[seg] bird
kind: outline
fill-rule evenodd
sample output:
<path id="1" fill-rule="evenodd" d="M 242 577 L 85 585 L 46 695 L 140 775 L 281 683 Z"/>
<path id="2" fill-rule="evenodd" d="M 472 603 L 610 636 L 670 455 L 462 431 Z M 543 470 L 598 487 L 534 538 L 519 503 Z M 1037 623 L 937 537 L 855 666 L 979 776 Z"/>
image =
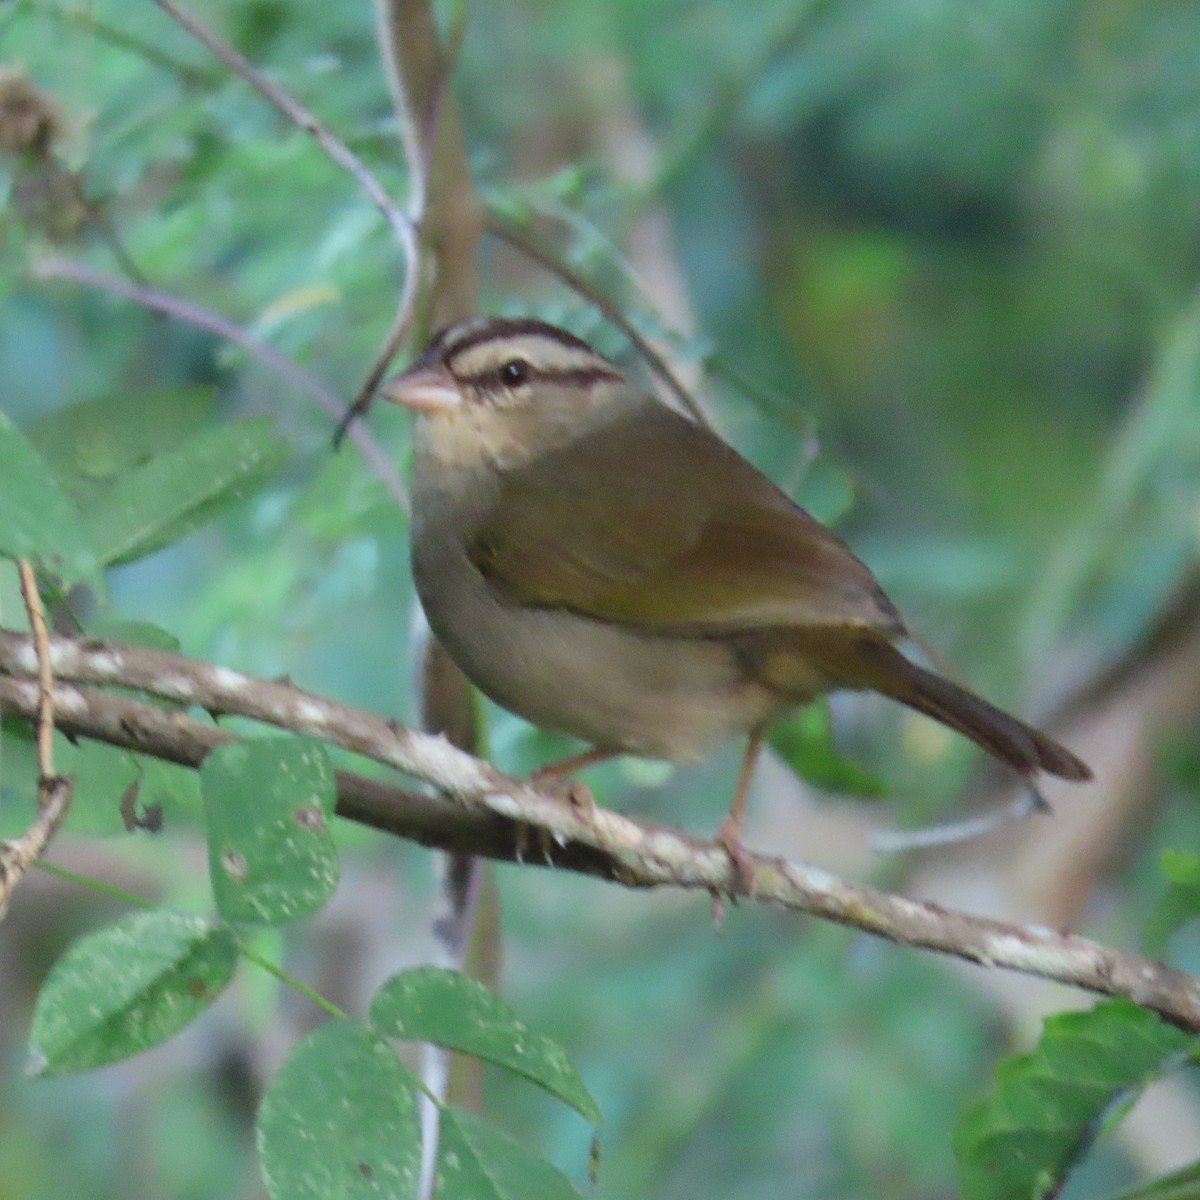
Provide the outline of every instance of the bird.
<path id="1" fill-rule="evenodd" d="M 845 689 L 879 692 L 959 732 L 1032 783 L 1042 773 L 1077 782 L 1092 778 L 1089 766 L 1057 741 L 909 657 L 906 622 L 870 571 L 852 550 L 707 426 L 670 407 L 580 337 L 538 319 L 483 316 L 442 327 L 407 369 L 387 380 L 380 394 L 414 412 L 411 547 L 414 584 L 431 629 L 467 677 L 496 703 L 535 725 L 575 736 L 590 748 L 544 767 L 534 778 L 566 777 L 585 765 L 621 754 L 694 762 L 728 738 L 746 739 L 734 796 L 715 837 L 750 890 L 753 875 L 741 840 L 747 797 L 767 732 L 773 723 L 825 693 Z"/>

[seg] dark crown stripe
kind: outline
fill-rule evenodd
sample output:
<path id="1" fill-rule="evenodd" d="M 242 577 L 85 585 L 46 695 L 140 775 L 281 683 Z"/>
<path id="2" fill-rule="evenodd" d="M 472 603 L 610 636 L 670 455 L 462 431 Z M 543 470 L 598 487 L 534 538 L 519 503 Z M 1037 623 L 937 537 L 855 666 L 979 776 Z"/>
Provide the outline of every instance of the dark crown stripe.
<path id="1" fill-rule="evenodd" d="M 531 318 L 501 318 L 497 317 L 481 323 L 474 322 L 446 327 L 440 331 L 431 342 L 427 353 L 436 351 L 447 364 L 464 352 L 485 343 L 520 336 L 537 336 L 570 348 L 584 351 L 603 361 L 602 357 L 582 339 L 550 324 Z"/>

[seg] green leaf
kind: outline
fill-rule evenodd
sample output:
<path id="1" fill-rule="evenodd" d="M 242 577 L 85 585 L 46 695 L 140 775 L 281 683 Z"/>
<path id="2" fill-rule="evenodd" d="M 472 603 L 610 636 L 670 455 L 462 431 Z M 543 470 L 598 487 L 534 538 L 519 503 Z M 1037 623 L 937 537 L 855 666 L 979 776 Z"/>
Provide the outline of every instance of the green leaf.
<path id="1" fill-rule="evenodd" d="M 436 1194 L 439 1200 L 581 1200 L 581 1193 L 551 1164 L 536 1156 L 485 1120 L 462 1110 L 447 1108 L 442 1111 L 439 1140 L 439 1164 Z"/>
<path id="2" fill-rule="evenodd" d="M 371 1006 L 371 1023 L 388 1037 L 431 1042 L 497 1064 L 532 1081 L 571 1106 L 593 1123 L 602 1120 L 601 1113 L 558 1042 L 530 1031 L 498 996 L 476 981 L 454 971 L 433 967 L 420 967 L 392 976 L 375 996 Z"/>
<path id="3" fill-rule="evenodd" d="M 136 811 L 143 817 L 157 812 L 166 828 L 175 829 L 182 821 L 189 827 L 198 827 L 203 817 L 203 806 L 198 775 L 195 770 L 162 760 L 136 755 L 142 770 L 138 783 L 138 793 L 136 797 Z"/>
<path id="4" fill-rule="evenodd" d="M 129 788 L 138 783 L 141 773 L 140 763 L 133 754 L 95 741 L 81 740 L 74 744 L 56 737 L 55 760 L 58 770 L 75 777 L 76 781 L 71 808 L 67 817 L 67 825 L 73 832 L 95 836 L 123 835 L 127 830 L 121 811 L 123 798 Z"/>
<path id="5" fill-rule="evenodd" d="M 1143 935 L 1143 948 L 1147 954 L 1158 957 L 1163 955 L 1171 935 L 1185 923 L 1200 915 L 1200 856 L 1176 850 L 1167 850 L 1163 853 L 1162 866 L 1168 881 L 1167 889 L 1159 899 L 1147 920 Z"/>
<path id="6" fill-rule="evenodd" d="M 962 1115 L 955 1133 L 954 1147 L 959 1163 L 963 1200 L 1027 1200 L 1052 1193 L 1090 1143 L 1112 1102 L 1129 1090 L 1139 1088 L 1175 1066 L 1179 1056 L 1195 1045 L 1195 1040 L 1129 1000 L 1105 1001 L 1089 1011 L 1059 1014 L 1046 1020 L 1041 1040 L 1033 1052 L 1000 1063 L 992 1096 Z"/>
<path id="7" fill-rule="evenodd" d="M 886 793 L 886 785 L 879 777 L 840 754 L 834 743 L 828 704 L 823 698 L 798 710 L 771 728 L 768 741 L 772 748 L 797 774 L 818 788 L 847 795 L 878 798 Z"/>
<path id="8" fill-rule="evenodd" d="M 62 773 L 75 776 L 75 788 L 65 827 L 75 833 L 101 837 L 127 834 L 130 814 L 153 825 L 162 816 L 169 822 L 187 816 L 190 824 L 201 809 L 197 774 L 188 768 L 135 754 L 89 739 L 70 740 L 55 734 L 55 764 Z M 34 814 L 38 767 L 31 724 L 14 720 L 3 729 L 3 785 L 6 794 L 0 798 L 0 836 L 11 836 L 24 829 Z"/>
<path id="9" fill-rule="evenodd" d="M 329 825 L 337 798 L 332 769 L 323 746 L 303 739 L 274 737 L 226 744 L 215 749 L 203 762 L 199 776 L 206 810 L 210 876 L 218 910 L 229 921 L 277 924 L 314 912 L 322 906 L 336 887 L 339 869 Z"/>
<path id="10" fill-rule="evenodd" d="M 26 431 L 30 441 L 50 466 L 66 493 L 84 510 L 117 483 L 119 478 L 156 455 L 177 447 L 202 431 L 211 419 L 215 404 L 214 388 L 203 386 L 128 393 L 70 405 L 37 422 Z"/>
<path id="11" fill-rule="evenodd" d="M 271 418 L 254 418 L 203 433 L 179 449 L 158 456 L 120 476 L 87 514 L 84 525 L 101 561 L 107 565 L 125 563 L 144 556 L 179 539 L 246 498 L 277 473 L 289 455 L 288 446 L 273 435 Z"/>
<path id="12" fill-rule="evenodd" d="M 182 645 L 176 636 L 158 626 L 148 622 L 126 620 L 108 617 L 99 617 L 89 621 L 87 627 L 88 637 L 135 645 L 153 649 L 177 652 Z"/>
<path id="13" fill-rule="evenodd" d="M 359 1022 L 347 1018 L 328 1021 L 298 1044 L 265 1093 L 257 1119 L 257 1138 L 263 1177 L 268 1194 L 277 1200 L 373 1200 L 415 1197 L 420 1164 L 420 1133 L 412 1090 L 415 1081 L 385 1040 Z"/>
<path id="14" fill-rule="evenodd" d="M 855 498 L 855 484 L 848 470 L 824 455 L 813 460 L 806 469 L 796 498 L 797 502 L 819 520 L 828 525 L 836 525 L 852 508 Z"/>
<path id="15" fill-rule="evenodd" d="M 138 913 L 73 943 L 53 966 L 37 998 L 30 1040 L 31 1075 L 55 1076 L 97 1067 L 128 1057 L 170 1037 L 203 1011 L 229 982 L 238 960 L 238 950 L 231 931 L 200 916 L 160 910 Z"/>
<path id="16" fill-rule="evenodd" d="M 47 464 L 41 459 L 28 440 L 0 412 L 0 556 L 31 559 L 68 585 L 93 575 L 96 570 L 96 561 L 79 515 L 59 486 Z"/>
<path id="17" fill-rule="evenodd" d="M 1121 1192 L 1108 1200 L 1200 1200 L 1200 1160 L 1160 1178 Z"/>

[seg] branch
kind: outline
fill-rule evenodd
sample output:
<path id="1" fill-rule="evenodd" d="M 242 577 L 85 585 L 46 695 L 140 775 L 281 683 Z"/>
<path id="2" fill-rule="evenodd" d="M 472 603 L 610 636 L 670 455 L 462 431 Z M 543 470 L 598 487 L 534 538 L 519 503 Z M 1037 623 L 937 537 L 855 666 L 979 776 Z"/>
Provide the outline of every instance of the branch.
<path id="1" fill-rule="evenodd" d="M 31 629 L 37 679 L 33 717 L 36 728 L 38 774 L 38 809 L 34 822 L 23 836 L 9 843 L 0 843 L 0 920 L 6 914 L 12 892 L 31 864 L 43 854 L 67 813 L 73 795 L 74 779 L 55 774 L 53 757 L 54 713 L 54 687 L 47 624 L 33 566 L 28 560 L 18 560 L 17 565 L 22 593 Z"/>
<path id="2" fill-rule="evenodd" d="M 54 776 L 53 751 L 54 713 L 52 693 L 53 685 L 48 628 L 33 566 L 28 560 L 17 560 L 18 572 L 23 599 L 32 631 L 38 672 L 37 757 L 40 777 L 46 778 Z"/>
<path id="3" fill-rule="evenodd" d="M 443 323 L 472 316 L 478 309 L 477 252 L 483 212 L 472 181 L 463 129 L 448 92 L 450 61 L 440 45 L 430 0 L 376 0 L 377 32 L 385 74 L 403 136 L 410 171 L 416 171 L 422 187 L 423 216 L 421 236 L 432 278 L 427 298 L 433 321 Z"/>
<path id="4" fill-rule="evenodd" d="M 407 60 L 413 56 L 412 45 L 423 63 L 428 63 L 427 77 L 434 79 L 439 56 L 432 16 L 423 0 L 410 12 L 389 0 L 376 0 L 376 33 L 385 78 L 399 126 L 403 151 L 410 181 L 408 213 L 415 227 L 421 228 L 425 220 L 430 184 L 431 151 L 436 125 L 437 106 L 432 104 L 419 109 L 409 102 L 410 80 L 417 73 Z M 334 447 L 358 416 L 366 414 L 376 390 L 400 348 L 416 316 L 420 298 L 418 280 L 414 279 L 412 288 L 405 286 L 391 327 L 367 375 L 342 418 L 334 435 Z M 436 260 L 422 262 L 429 289 L 437 286 Z"/>
<path id="5" fill-rule="evenodd" d="M 128 688 L 161 698 L 246 717 L 317 738 L 423 778 L 440 789 L 443 801 L 394 792 L 375 792 L 377 827 L 404 822 L 411 827 L 443 810 L 457 810 L 457 818 L 434 835 L 426 825 L 419 841 L 501 858 L 516 858 L 516 845 L 500 846 L 518 825 L 529 827 L 551 852 L 553 866 L 592 874 L 631 887 L 668 886 L 711 893 L 731 890 L 737 881 L 727 853 L 719 846 L 668 828 L 639 823 L 609 810 L 580 811 L 553 794 L 507 776 L 445 741 L 287 684 L 263 680 L 171 653 L 130 646 L 55 638 L 49 644 L 55 679 Z M 853 927 L 899 944 L 932 950 L 972 962 L 1028 974 L 1102 994 L 1126 996 L 1181 1028 L 1200 1032 L 1200 980 L 1182 971 L 1069 934 L 979 917 L 837 879 L 824 870 L 772 856 L 751 853 L 756 885 L 752 899 Z M 54 700 L 60 727 L 155 754 L 158 723 L 193 733 L 193 719 L 117 697 L 56 686 Z M 25 716 L 36 712 L 36 686 L 28 682 L 38 671 L 37 653 L 29 636 L 0 629 L 0 696 Z M 492 835 L 484 837 L 478 824 L 491 822 Z M 456 840 L 468 830 L 469 847 Z"/>
<path id="6" fill-rule="evenodd" d="M 518 838 L 515 823 L 501 818 L 482 817 L 423 793 L 344 770 L 335 771 L 338 815 L 359 824 L 435 848 L 447 845 L 462 845 L 474 853 L 502 860 L 516 861 Z M 91 738 L 119 748 L 196 769 L 214 748 L 239 739 L 236 735 L 175 710 L 85 687 L 76 687 L 57 680 L 53 692 L 58 728 L 68 735 Z M 39 703 L 37 684 L 32 680 L 0 674 L 0 709 L 35 722 Z"/>
<path id="7" fill-rule="evenodd" d="M 324 411 L 337 421 L 342 415 L 345 404 L 335 393 L 285 355 L 218 313 L 168 293 L 137 285 L 71 260 L 55 257 L 35 262 L 30 270 L 31 277 L 40 280 L 67 280 L 106 292 L 150 310 L 161 313 L 210 332 L 238 346 L 274 370 L 297 387 L 313 396 Z M 409 511 L 407 489 L 391 461 L 366 430 L 355 425 L 350 434 L 369 466 L 404 510 Z"/>

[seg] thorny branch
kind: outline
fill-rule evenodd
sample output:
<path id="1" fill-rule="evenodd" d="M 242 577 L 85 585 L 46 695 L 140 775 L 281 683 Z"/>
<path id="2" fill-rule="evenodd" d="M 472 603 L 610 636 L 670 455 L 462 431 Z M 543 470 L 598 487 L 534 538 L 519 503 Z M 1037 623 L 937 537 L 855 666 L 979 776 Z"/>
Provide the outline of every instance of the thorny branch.
<path id="1" fill-rule="evenodd" d="M 428 781 L 438 789 L 441 800 L 339 777 L 339 812 L 357 820 L 431 844 L 507 860 L 518 858 L 518 825 L 533 831 L 535 844 L 551 847 L 551 866 L 593 875 L 630 887 L 674 887 L 706 893 L 729 890 L 737 883 L 727 853 L 718 845 L 604 810 L 579 811 L 559 796 L 503 774 L 445 741 L 284 683 L 271 682 L 166 652 L 115 644 L 55 638 L 49 643 L 59 727 L 176 761 L 200 762 L 209 744 L 228 735 L 178 713 L 61 682 L 124 688 L 222 713 L 239 715 L 326 741 Z M 1181 1028 L 1200 1032 L 1200 979 L 1179 970 L 1066 933 L 980 917 L 839 879 L 818 868 L 764 854 L 751 854 L 756 883 L 752 900 L 812 915 L 893 941 L 1110 995 L 1127 996 Z M 38 657 L 31 637 L 0 629 L 0 701 L 28 717 L 36 716 Z"/>

